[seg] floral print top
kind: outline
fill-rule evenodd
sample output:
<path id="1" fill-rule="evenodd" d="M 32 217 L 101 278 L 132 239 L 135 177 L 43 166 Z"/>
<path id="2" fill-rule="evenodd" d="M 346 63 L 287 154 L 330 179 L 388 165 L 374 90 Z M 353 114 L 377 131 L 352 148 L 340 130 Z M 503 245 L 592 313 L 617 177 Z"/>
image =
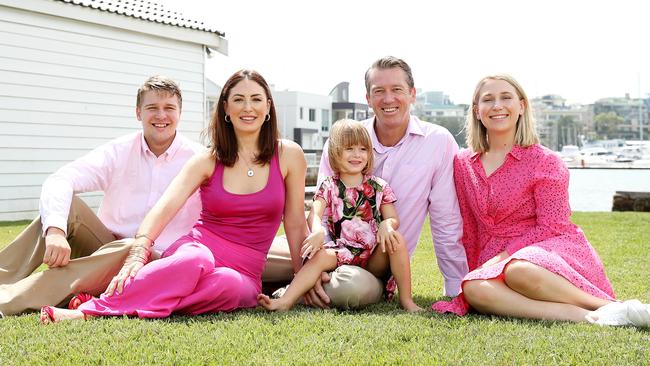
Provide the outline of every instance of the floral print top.
<path id="1" fill-rule="evenodd" d="M 333 240 L 325 244 L 325 248 L 334 248 L 337 253 L 337 266 L 345 264 L 355 265 L 365 268 L 370 257 L 376 245 L 376 236 L 382 219 L 380 208 L 382 204 L 392 203 L 396 201 L 396 197 L 387 182 L 376 176 L 366 175 L 360 185 L 355 187 L 348 187 L 336 176 L 329 177 L 324 180 L 314 196 L 314 200 L 323 199 L 326 203 L 323 219 L 327 221 L 328 236 Z"/>

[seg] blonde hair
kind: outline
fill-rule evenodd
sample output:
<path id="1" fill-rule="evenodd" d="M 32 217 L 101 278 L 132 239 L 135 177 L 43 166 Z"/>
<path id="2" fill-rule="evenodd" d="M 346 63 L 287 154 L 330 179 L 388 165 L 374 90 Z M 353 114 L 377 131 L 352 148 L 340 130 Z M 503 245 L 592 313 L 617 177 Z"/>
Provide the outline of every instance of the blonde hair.
<path id="1" fill-rule="evenodd" d="M 466 120 L 466 142 L 468 147 L 475 152 L 486 152 L 490 148 L 486 130 L 481 121 L 477 116 L 476 110 L 478 106 L 479 93 L 484 84 L 489 80 L 502 80 L 507 82 L 514 87 L 520 100 L 524 102 L 524 113 L 520 115 L 516 125 L 515 140 L 515 144 L 526 147 L 540 142 L 537 134 L 535 121 L 529 101 L 528 97 L 521 86 L 512 76 L 505 74 L 498 74 L 496 75 L 487 76 L 480 80 L 475 89 L 473 96 L 472 103 L 469 108 Z"/>
<path id="2" fill-rule="evenodd" d="M 341 119 L 334 123 L 329 137 L 328 156 L 330 166 L 335 174 L 340 174 L 341 168 L 339 162 L 345 148 L 355 145 L 360 145 L 365 147 L 368 152 L 368 158 L 367 163 L 362 172 L 363 175 L 371 173 L 373 168 L 374 157 L 370 135 L 362 123 L 351 119 Z"/>

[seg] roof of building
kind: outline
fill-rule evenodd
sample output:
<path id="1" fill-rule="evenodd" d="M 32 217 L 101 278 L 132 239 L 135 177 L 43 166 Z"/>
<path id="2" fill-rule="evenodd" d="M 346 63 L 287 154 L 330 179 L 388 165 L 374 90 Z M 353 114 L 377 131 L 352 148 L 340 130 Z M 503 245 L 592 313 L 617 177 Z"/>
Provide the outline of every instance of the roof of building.
<path id="1" fill-rule="evenodd" d="M 187 18 L 183 14 L 165 9 L 162 5 L 154 2 L 142 0 L 55 0 L 67 3 L 131 17 L 153 22 L 214 33 L 224 38 L 225 34 L 207 25 L 200 21 Z"/>

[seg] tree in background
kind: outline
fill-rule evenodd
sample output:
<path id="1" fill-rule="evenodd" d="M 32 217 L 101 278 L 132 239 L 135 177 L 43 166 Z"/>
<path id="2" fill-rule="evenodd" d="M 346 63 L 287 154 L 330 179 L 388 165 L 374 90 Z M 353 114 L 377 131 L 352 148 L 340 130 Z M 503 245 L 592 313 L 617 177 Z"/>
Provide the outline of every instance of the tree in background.
<path id="1" fill-rule="evenodd" d="M 625 123 L 625 119 L 619 116 L 614 112 L 608 112 L 606 113 L 600 113 L 594 117 L 594 128 L 598 139 L 608 139 L 615 138 L 618 130 L 618 126 Z"/>
<path id="2" fill-rule="evenodd" d="M 582 132 L 583 127 L 580 123 L 576 122 L 572 116 L 562 116 L 556 121 L 557 135 L 557 142 L 558 150 L 567 145 L 578 145 L 579 141 L 578 137 Z"/>

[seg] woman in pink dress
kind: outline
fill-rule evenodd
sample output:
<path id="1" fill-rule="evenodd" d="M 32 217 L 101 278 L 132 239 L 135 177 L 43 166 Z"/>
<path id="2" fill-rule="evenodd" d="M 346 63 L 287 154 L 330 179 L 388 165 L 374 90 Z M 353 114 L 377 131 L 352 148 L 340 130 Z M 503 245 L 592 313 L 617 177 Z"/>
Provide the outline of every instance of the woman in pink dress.
<path id="1" fill-rule="evenodd" d="M 296 143 L 278 139 L 276 114 L 270 90 L 265 80 L 256 71 L 242 70 L 233 75 L 225 84 L 209 128 L 212 148 L 190 160 L 142 222 L 131 251 L 121 271 L 112 281 L 104 294 L 82 304 L 75 310 L 44 307 L 41 311 L 41 322 L 48 323 L 97 316 L 131 315 L 143 318 L 162 318 L 174 313 L 189 314 L 209 313 L 255 307 L 261 288 L 261 277 L 268 250 L 282 219 L 289 244 L 297 248 L 306 237 L 307 229 L 304 217 L 304 184 L 306 164 L 302 150 Z M 165 251 L 160 259 L 148 263 L 154 240 L 195 189 L 199 189 L 203 208 L 199 219 L 190 233 L 180 238 Z"/>
<path id="2" fill-rule="evenodd" d="M 580 228 L 571 223 L 568 195 L 568 170 L 555 153 L 540 145 L 528 99 L 520 85 L 509 75 L 497 75 L 483 78 L 477 85 L 467 120 L 467 142 L 469 149 L 460 152 L 454 161 L 454 176 L 459 203 L 464 223 L 463 243 L 466 251 L 470 272 L 463 280 L 461 295 L 449 302 L 438 302 L 431 305 L 434 311 L 465 315 L 470 307 L 481 313 L 525 318 L 597 323 L 601 325 L 627 325 L 648 326 L 650 322 L 650 308 L 636 300 L 617 302 L 615 296 L 600 259 Z"/>

